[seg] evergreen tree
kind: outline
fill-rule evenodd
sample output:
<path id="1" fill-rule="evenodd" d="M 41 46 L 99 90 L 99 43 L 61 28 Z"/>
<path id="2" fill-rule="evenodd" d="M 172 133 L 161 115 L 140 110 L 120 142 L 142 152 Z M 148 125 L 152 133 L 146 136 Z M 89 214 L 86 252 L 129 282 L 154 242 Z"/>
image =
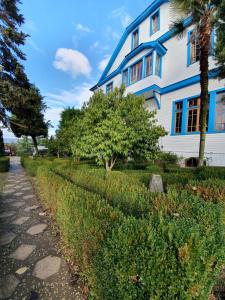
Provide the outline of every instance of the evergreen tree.
<path id="1" fill-rule="evenodd" d="M 23 93 L 23 98 L 26 104 L 24 107 L 17 107 L 14 109 L 15 115 L 12 116 L 10 120 L 10 125 L 13 132 L 17 137 L 26 136 L 30 136 L 33 142 L 36 154 L 38 154 L 38 148 L 37 137 L 46 137 L 48 133 L 48 122 L 45 122 L 44 117 L 44 112 L 47 106 L 43 103 L 43 99 L 41 95 L 39 90 L 33 85 L 31 85 L 29 90 L 24 88 Z"/>
<path id="2" fill-rule="evenodd" d="M 5 155 L 4 147 L 3 134 L 2 130 L 0 128 L 0 157 Z"/>
<path id="3" fill-rule="evenodd" d="M 12 110 L 11 106 L 13 102 L 8 94 L 3 92 L 3 87 L 6 85 L 12 91 L 17 87 L 25 88 L 29 87 L 29 82 L 22 66 L 21 61 L 25 60 L 25 56 L 23 52 L 18 48 L 22 45 L 24 45 L 27 35 L 22 32 L 19 28 L 24 22 L 23 16 L 19 13 L 18 4 L 20 4 L 20 0 L 0 0 L 0 121 L 7 123 L 6 109 Z"/>

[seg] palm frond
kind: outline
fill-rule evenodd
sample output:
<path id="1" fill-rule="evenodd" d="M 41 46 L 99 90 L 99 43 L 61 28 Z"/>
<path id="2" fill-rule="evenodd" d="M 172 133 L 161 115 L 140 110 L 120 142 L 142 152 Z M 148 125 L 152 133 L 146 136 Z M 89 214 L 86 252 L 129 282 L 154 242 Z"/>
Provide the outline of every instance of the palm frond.
<path id="1" fill-rule="evenodd" d="M 179 39 L 183 38 L 185 30 L 184 22 L 185 18 L 180 18 L 172 22 L 172 24 L 170 26 L 170 30 L 171 30 L 173 35 L 175 36 Z"/>

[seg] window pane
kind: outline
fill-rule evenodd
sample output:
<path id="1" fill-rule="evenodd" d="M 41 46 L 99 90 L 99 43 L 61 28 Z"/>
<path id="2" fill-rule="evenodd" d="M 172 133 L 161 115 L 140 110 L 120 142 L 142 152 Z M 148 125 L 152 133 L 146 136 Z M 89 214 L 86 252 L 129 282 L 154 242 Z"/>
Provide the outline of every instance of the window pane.
<path id="1" fill-rule="evenodd" d="M 128 69 L 124 71 L 123 74 L 123 83 L 126 85 L 128 85 Z"/>
<path id="2" fill-rule="evenodd" d="M 106 88 L 106 90 L 107 94 L 108 94 L 113 91 L 113 83 L 109 83 Z"/>
<path id="3" fill-rule="evenodd" d="M 141 80 L 142 76 L 142 61 L 141 61 L 137 63 L 131 67 L 131 82 L 134 83 L 140 80 Z"/>
<path id="4" fill-rule="evenodd" d="M 194 32 L 193 31 L 190 38 L 191 50 L 191 64 L 192 64 L 200 60 L 200 47 L 198 42 L 195 36 Z"/>
<path id="5" fill-rule="evenodd" d="M 139 36 L 138 38 L 139 33 L 137 29 L 133 34 L 133 48 L 136 48 L 138 46 L 139 42 Z"/>
<path id="6" fill-rule="evenodd" d="M 188 117 L 187 132 L 199 132 L 200 130 L 200 98 L 195 98 L 188 101 Z"/>
<path id="7" fill-rule="evenodd" d="M 160 77 L 161 75 L 161 58 L 157 53 L 156 55 L 156 61 L 155 70 L 155 74 Z"/>
<path id="8" fill-rule="evenodd" d="M 151 19 L 152 23 L 152 34 L 156 33 L 159 29 L 159 14 L 158 12 L 154 15 L 153 15 Z"/>
<path id="9" fill-rule="evenodd" d="M 146 59 L 146 76 L 149 76 L 153 74 L 153 59 L 152 54 L 151 54 L 147 56 Z"/>
<path id="10" fill-rule="evenodd" d="M 175 121 L 176 122 L 175 125 L 175 133 L 181 133 L 182 123 L 182 112 L 176 112 L 176 116 Z"/>
<path id="11" fill-rule="evenodd" d="M 218 93 L 216 97 L 216 107 L 215 124 L 215 129 L 218 130 L 225 130 L 225 94 L 224 92 L 222 93 Z"/>

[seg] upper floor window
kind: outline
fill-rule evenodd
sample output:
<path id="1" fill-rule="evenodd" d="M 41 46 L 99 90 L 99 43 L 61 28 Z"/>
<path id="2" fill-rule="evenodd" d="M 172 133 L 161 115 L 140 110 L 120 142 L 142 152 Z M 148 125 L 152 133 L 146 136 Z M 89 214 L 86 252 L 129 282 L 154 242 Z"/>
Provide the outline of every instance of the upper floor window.
<path id="1" fill-rule="evenodd" d="M 106 92 L 107 96 L 110 92 L 113 92 L 113 82 L 110 82 L 110 83 L 106 85 Z"/>
<path id="2" fill-rule="evenodd" d="M 218 131 L 225 130 L 225 92 L 219 92 L 221 93 L 217 93 L 216 98 L 216 104 L 215 121 L 215 130 L 220 130 Z"/>
<path id="3" fill-rule="evenodd" d="M 158 31 L 160 30 L 160 18 L 159 9 L 157 12 L 153 14 L 150 18 L 150 35 L 152 35 Z"/>
<path id="4" fill-rule="evenodd" d="M 177 134 L 181 133 L 182 128 L 182 124 L 183 110 L 182 112 L 183 108 L 183 103 L 181 100 L 180 102 L 176 102 L 175 105 L 175 129 L 174 127 L 175 134 Z"/>
<path id="5" fill-rule="evenodd" d="M 136 62 L 133 66 L 132 65 L 130 70 L 131 76 L 131 83 L 134 83 L 142 79 L 142 60 L 140 61 L 137 63 Z"/>
<path id="6" fill-rule="evenodd" d="M 153 55 L 152 53 L 146 56 L 146 70 L 145 75 L 146 77 L 152 75 L 153 73 Z"/>
<path id="7" fill-rule="evenodd" d="M 129 72 L 128 74 L 128 69 L 127 69 L 123 71 L 123 83 L 127 86 L 129 83 L 129 77 L 128 76 Z"/>
<path id="8" fill-rule="evenodd" d="M 156 53 L 155 69 L 155 75 L 161 77 L 161 69 L 162 65 L 161 67 L 162 61 L 162 60 L 161 56 Z"/>
<path id="9" fill-rule="evenodd" d="M 200 60 L 200 46 L 195 34 L 193 30 L 190 34 L 190 64 L 192 64 Z"/>
<path id="10" fill-rule="evenodd" d="M 137 46 L 138 48 L 139 42 L 139 29 L 136 29 L 132 34 L 132 50 L 136 48 Z"/>

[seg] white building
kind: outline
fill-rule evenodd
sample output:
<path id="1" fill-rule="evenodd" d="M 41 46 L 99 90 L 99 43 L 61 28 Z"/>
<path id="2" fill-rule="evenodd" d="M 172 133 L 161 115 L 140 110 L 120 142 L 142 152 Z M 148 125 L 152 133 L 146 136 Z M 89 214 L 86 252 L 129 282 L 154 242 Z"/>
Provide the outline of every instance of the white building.
<path id="1" fill-rule="evenodd" d="M 170 2 L 166 0 L 155 0 L 148 8 L 127 27 L 99 81 L 91 90 L 94 91 L 100 88 L 107 93 L 115 87 L 125 83 L 127 92 L 145 96 L 148 110 L 157 110 L 157 120 L 168 131 L 168 135 L 162 139 L 161 143 L 164 151 L 171 151 L 185 158 L 198 157 L 199 139 L 200 86 L 199 67 L 199 49 L 194 38 L 191 38 L 193 27 L 191 23 L 191 18 L 187 18 L 185 22 L 186 31 L 182 39 L 172 36 L 170 29 L 171 22 L 179 17 L 171 9 Z M 210 165 L 225 166 L 225 81 L 216 80 L 216 64 L 212 56 L 210 58 L 209 107 L 208 128 L 206 144 L 206 159 Z M 212 49 L 214 46 L 214 34 L 212 34 Z"/>

